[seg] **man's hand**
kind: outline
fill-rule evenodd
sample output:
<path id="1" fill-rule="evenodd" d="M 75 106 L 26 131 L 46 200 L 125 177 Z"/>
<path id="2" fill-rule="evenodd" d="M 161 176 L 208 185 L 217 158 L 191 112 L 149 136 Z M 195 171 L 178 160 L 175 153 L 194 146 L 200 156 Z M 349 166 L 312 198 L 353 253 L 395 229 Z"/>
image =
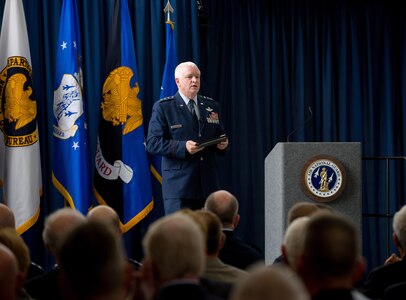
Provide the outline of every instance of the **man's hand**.
<path id="1" fill-rule="evenodd" d="M 228 143 L 228 139 L 226 139 L 226 140 L 217 144 L 217 148 L 221 150 L 223 150 L 227 147 L 229 142 Z"/>
<path id="2" fill-rule="evenodd" d="M 197 146 L 197 143 L 191 140 L 188 140 L 186 143 L 186 149 L 189 153 L 193 155 L 194 154 L 204 149 L 204 147 L 201 147 Z"/>

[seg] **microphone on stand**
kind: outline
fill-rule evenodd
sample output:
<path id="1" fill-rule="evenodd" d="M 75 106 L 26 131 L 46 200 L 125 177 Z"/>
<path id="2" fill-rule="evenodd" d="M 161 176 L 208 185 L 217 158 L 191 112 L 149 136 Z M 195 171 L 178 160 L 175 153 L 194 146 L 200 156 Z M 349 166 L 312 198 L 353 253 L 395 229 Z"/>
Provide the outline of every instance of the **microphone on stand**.
<path id="1" fill-rule="evenodd" d="M 290 142 L 290 139 L 293 134 L 299 129 L 304 127 L 313 117 L 313 114 L 311 106 L 308 107 L 309 115 L 306 119 L 305 119 L 303 123 L 302 123 L 298 126 L 291 132 L 288 134 L 287 138 L 287 142 Z"/>

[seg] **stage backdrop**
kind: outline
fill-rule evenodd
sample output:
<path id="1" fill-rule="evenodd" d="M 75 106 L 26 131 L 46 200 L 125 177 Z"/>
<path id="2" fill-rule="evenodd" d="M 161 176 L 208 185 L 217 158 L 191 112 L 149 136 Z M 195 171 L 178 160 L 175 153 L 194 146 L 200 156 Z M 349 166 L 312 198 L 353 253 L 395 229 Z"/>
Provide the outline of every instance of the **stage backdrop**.
<path id="1" fill-rule="evenodd" d="M 179 61 L 192 60 L 198 64 L 202 72 L 202 93 L 220 102 L 226 129 L 230 138 L 230 150 L 227 156 L 219 162 L 223 187 L 236 195 L 241 204 L 241 221 L 238 231 L 245 239 L 263 249 L 264 233 L 264 159 L 277 142 L 286 142 L 288 134 L 297 129 L 290 137 L 290 141 L 321 142 L 361 142 L 363 157 L 405 156 L 406 126 L 406 10 L 394 1 L 379 1 L 253 0 L 171 0 L 174 10 L 175 36 Z M 55 73 L 55 61 L 62 0 L 24 0 L 24 6 L 31 48 L 34 87 L 37 99 L 41 149 L 44 194 L 41 200 L 41 218 L 31 231 L 40 233 L 44 216 L 64 204 L 51 183 L 52 157 L 53 92 Z M 381 264 L 386 256 L 387 229 L 386 209 L 391 214 L 405 203 L 405 177 L 404 158 L 389 163 L 390 171 L 386 173 L 386 165 L 380 161 L 365 160 L 363 164 L 363 248 L 370 267 Z M 140 90 L 139 98 L 143 100 L 143 113 L 146 130 L 153 104 L 159 97 L 165 58 L 165 33 L 164 0 L 128 0 L 137 59 Z M 113 0 L 77 0 L 82 44 L 84 87 L 90 143 L 90 158 L 95 152 L 103 75 Z M 45 265 L 49 264 L 42 248 L 40 239 L 25 237 L 30 245 L 34 260 Z M 0 15 L 2 16 L 5 0 L 0 0 Z M 129 251 L 137 251 L 135 245 L 129 245 Z M 386 174 L 391 177 L 386 189 Z M 128 253 L 136 257 L 140 254 Z"/>

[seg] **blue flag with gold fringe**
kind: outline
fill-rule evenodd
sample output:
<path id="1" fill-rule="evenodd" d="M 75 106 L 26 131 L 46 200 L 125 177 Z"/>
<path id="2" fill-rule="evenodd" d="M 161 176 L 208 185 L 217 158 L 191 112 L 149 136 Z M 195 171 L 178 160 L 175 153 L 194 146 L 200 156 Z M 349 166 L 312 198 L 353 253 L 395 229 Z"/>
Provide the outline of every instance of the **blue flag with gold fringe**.
<path id="1" fill-rule="evenodd" d="M 160 95 L 160 99 L 170 96 L 172 96 L 176 93 L 178 89 L 175 81 L 174 74 L 178 61 L 176 50 L 175 36 L 174 35 L 175 23 L 171 20 L 170 15 L 175 11 L 168 0 L 164 10 L 166 17 L 165 27 L 166 35 L 166 60 L 162 78 L 161 90 Z M 161 156 L 155 155 L 151 157 L 152 166 L 151 164 L 151 171 L 153 175 L 153 192 L 156 205 L 154 206 L 160 211 L 156 213 L 156 218 L 164 214 L 164 210 L 162 200 L 162 185 Z"/>
<path id="2" fill-rule="evenodd" d="M 91 179 L 89 163 L 88 140 L 85 106 L 83 100 L 83 84 L 81 64 L 81 45 L 77 9 L 75 0 L 64 0 L 61 14 L 56 62 L 54 97 L 53 109 L 54 117 L 53 144 L 53 168 L 52 181 L 54 185 L 71 207 L 85 214 L 88 210 L 91 197 Z"/>
<path id="3" fill-rule="evenodd" d="M 140 88 L 139 84 L 131 22 L 129 14 L 127 0 L 116 0 L 114 8 L 109 36 L 105 75 L 105 79 L 102 92 L 100 121 L 95 161 L 94 190 L 96 198 L 100 204 L 106 204 L 116 210 L 119 215 L 123 231 L 127 231 L 144 218 L 153 209 L 153 201 L 151 187 L 151 179 L 145 144 L 142 108 L 142 102 L 139 96 Z"/>

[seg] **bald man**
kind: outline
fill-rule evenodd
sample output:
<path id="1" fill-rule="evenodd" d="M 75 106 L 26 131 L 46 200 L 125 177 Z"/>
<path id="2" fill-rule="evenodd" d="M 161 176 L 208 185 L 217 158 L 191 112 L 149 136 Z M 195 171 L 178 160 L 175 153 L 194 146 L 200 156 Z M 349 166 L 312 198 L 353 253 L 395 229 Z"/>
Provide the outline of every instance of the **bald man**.
<path id="1" fill-rule="evenodd" d="M 263 261 L 264 257 L 258 250 L 248 244 L 235 234 L 234 230 L 237 227 L 240 220 L 240 215 L 238 214 L 239 204 L 235 196 L 225 190 L 221 190 L 211 193 L 206 200 L 204 208 L 218 216 L 223 226 L 223 233 L 227 236 L 224 245 L 220 251 L 219 258 L 225 263 L 244 270 L 254 263 Z"/>

